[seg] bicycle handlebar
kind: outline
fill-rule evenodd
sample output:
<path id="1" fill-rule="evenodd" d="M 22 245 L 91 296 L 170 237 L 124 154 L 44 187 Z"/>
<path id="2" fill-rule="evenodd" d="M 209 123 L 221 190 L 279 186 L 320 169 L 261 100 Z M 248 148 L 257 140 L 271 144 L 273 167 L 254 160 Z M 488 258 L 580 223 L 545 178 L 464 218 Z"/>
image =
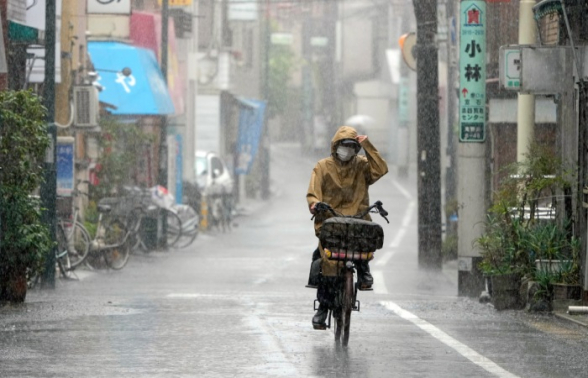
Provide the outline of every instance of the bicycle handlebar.
<path id="1" fill-rule="evenodd" d="M 322 202 L 317 202 L 314 207 L 315 211 L 315 216 L 314 214 L 311 218 L 312 221 L 317 213 L 328 211 L 337 217 L 341 217 L 356 218 L 361 219 L 370 212 L 379 214 L 385 219 L 387 223 L 390 223 L 388 219 L 387 220 L 388 212 L 383 208 L 383 204 L 381 201 L 377 201 L 365 210 L 355 215 L 346 216 L 334 210 L 329 204 Z M 371 210 L 375 209 L 375 211 Z"/>

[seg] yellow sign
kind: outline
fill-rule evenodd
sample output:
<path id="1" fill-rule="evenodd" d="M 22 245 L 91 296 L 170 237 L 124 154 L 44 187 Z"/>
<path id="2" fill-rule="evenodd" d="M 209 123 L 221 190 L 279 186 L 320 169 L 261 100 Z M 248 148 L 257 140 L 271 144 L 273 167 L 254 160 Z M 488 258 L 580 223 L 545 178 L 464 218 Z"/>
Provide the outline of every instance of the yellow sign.
<path id="1" fill-rule="evenodd" d="M 168 0 L 168 5 L 171 6 L 187 6 L 192 5 L 193 0 Z M 159 5 L 162 5 L 162 0 L 158 0 Z"/>

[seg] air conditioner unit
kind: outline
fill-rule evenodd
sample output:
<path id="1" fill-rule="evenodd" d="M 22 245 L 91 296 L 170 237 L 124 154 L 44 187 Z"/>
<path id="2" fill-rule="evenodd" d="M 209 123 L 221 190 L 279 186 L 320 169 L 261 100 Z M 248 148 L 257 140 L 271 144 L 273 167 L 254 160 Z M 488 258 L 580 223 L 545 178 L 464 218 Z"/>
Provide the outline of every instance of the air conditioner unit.
<path id="1" fill-rule="evenodd" d="M 83 86 L 75 86 L 73 91 L 74 107 L 74 125 L 80 127 L 93 127 L 98 126 L 99 112 L 99 108 L 98 91 L 93 85 L 85 85 Z"/>

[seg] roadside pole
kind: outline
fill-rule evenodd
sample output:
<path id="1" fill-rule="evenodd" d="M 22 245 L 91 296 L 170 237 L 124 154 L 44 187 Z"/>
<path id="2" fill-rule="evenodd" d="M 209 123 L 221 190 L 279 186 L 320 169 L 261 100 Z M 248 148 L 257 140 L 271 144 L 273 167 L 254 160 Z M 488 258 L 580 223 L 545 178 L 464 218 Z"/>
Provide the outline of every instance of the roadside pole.
<path id="1" fill-rule="evenodd" d="M 417 138 L 418 160 L 418 263 L 420 268 L 435 270 L 440 270 L 442 265 L 441 250 L 442 231 L 441 226 L 441 201 L 439 115 L 438 76 L 438 52 L 435 40 L 437 33 L 437 0 L 413 0 L 415 14 L 417 22 L 417 43 L 415 47 L 417 60 Z"/>
<path id="2" fill-rule="evenodd" d="M 261 169 L 261 198 L 266 201 L 270 196 L 270 138 L 269 127 L 268 110 L 265 114 L 262 134 L 261 139 L 262 142 L 260 147 Z M 269 0 L 265 0 L 264 4 L 265 6 L 265 29 L 263 41 L 263 60 L 262 93 L 269 106 L 269 54 L 271 33 L 270 16 L 270 4 Z"/>
<path id="3" fill-rule="evenodd" d="M 195 0 L 192 3 L 192 13 L 191 15 L 192 21 L 190 50 L 188 56 L 188 87 L 186 105 L 186 109 L 187 117 L 183 157 L 184 155 L 183 175 L 184 181 L 192 183 L 195 181 L 195 163 L 196 139 L 195 139 L 197 123 L 196 114 L 196 105 L 198 90 L 198 22 L 199 2 Z"/>
<path id="4" fill-rule="evenodd" d="M 168 185 L 168 157 L 167 134 L 167 116 L 163 115 L 161 118 L 160 141 L 159 150 L 159 164 L 158 183 L 167 189 Z M 161 70 L 166 85 L 168 80 L 167 76 L 168 60 L 168 36 L 169 0 L 162 0 L 162 18 L 161 41 Z M 167 249 L 167 218 L 164 212 L 160 212 L 161 232 L 159 236 L 158 244 L 165 249 Z"/>
<path id="5" fill-rule="evenodd" d="M 482 0 L 462 0 L 460 10 L 460 51 L 459 55 L 460 77 L 459 107 L 458 186 L 459 219 L 458 224 L 458 296 L 478 297 L 484 289 L 484 279 L 478 268 L 480 254 L 474 240 L 483 234 L 486 209 L 486 171 L 485 167 L 486 145 L 486 3 Z"/>
<path id="6" fill-rule="evenodd" d="M 53 246 L 46 257 L 46 262 L 42 282 L 42 288 L 55 289 L 55 261 L 56 247 L 55 245 L 56 237 L 56 150 L 57 132 L 55 124 L 55 60 L 56 26 L 56 0 L 46 0 L 45 31 L 45 64 L 43 98 L 43 104 L 47 110 L 47 117 L 48 133 L 50 137 L 50 145 L 47 151 L 45 160 L 44 181 L 40 189 L 41 204 L 45 211 L 43 211 L 43 223 L 49 226 L 50 237 L 53 242 Z"/>
<path id="7" fill-rule="evenodd" d="M 529 151 L 530 144 L 534 141 L 535 105 L 535 95 L 519 93 L 518 96 L 517 127 L 517 161 L 522 162 L 526 159 L 526 155 Z M 536 42 L 536 25 L 533 14 L 533 7 L 537 2 L 534 0 L 521 0 L 519 7 L 519 34 L 518 39 L 519 45 L 534 45 Z"/>

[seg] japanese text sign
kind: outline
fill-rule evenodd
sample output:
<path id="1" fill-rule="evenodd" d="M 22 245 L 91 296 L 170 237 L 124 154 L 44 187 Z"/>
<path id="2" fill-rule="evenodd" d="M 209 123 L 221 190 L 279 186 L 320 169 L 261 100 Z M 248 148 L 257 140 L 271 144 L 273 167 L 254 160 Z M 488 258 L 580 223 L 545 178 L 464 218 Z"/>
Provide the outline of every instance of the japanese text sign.
<path id="1" fill-rule="evenodd" d="M 465 0 L 461 2 L 460 13 L 461 30 L 460 35 L 460 71 L 459 114 L 459 142 L 485 142 L 486 112 L 486 2 L 482 0 Z"/>

